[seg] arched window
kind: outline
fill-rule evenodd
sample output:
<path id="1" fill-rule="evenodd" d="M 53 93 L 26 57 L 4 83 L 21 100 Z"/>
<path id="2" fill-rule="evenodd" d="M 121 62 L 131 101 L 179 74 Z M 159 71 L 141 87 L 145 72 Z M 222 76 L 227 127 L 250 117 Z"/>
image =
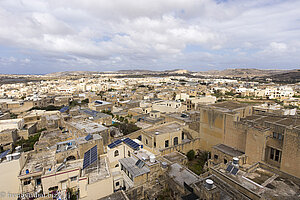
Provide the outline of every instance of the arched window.
<path id="1" fill-rule="evenodd" d="M 115 157 L 119 156 L 119 151 L 117 149 L 114 153 L 114 157 Z"/>
<path id="2" fill-rule="evenodd" d="M 67 156 L 66 161 L 76 160 L 75 156 L 72 155 L 68 157 Z"/>
<path id="3" fill-rule="evenodd" d="M 175 137 L 174 140 L 173 144 L 176 145 L 178 145 L 178 137 Z"/>

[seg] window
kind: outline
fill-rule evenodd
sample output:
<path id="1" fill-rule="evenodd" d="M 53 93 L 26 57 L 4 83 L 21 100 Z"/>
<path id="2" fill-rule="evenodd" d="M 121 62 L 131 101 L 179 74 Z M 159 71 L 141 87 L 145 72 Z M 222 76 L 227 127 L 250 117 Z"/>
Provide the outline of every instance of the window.
<path id="1" fill-rule="evenodd" d="M 281 151 L 273 148 L 270 148 L 270 159 L 276 161 L 276 162 L 280 162 L 281 160 Z"/>
<path id="2" fill-rule="evenodd" d="M 116 164 L 115 167 L 119 167 L 119 164 Z"/>
<path id="3" fill-rule="evenodd" d="M 128 157 L 132 156 L 131 155 L 130 151 L 128 151 Z"/>
<path id="4" fill-rule="evenodd" d="M 272 147 L 270 150 L 270 159 L 272 159 L 273 161 L 274 157 L 274 149 Z"/>
<path id="5" fill-rule="evenodd" d="M 174 140 L 174 145 L 178 145 L 178 137 L 175 137 Z"/>
<path id="6" fill-rule="evenodd" d="M 116 186 L 119 186 L 121 184 L 118 182 L 116 182 Z"/>
<path id="7" fill-rule="evenodd" d="M 215 154 L 214 157 L 214 159 L 218 159 L 218 155 Z"/>
<path id="8" fill-rule="evenodd" d="M 71 177 L 70 180 L 73 181 L 77 181 L 77 176 L 73 176 L 75 177 Z"/>
<path id="9" fill-rule="evenodd" d="M 133 177 L 132 174 L 128 173 L 130 179 L 133 181 Z"/>
<path id="10" fill-rule="evenodd" d="M 273 138 L 280 140 L 283 140 L 283 135 L 284 134 L 280 133 L 273 132 Z"/>
<path id="11" fill-rule="evenodd" d="M 184 132 L 182 132 L 182 140 L 184 140 Z"/>
<path id="12" fill-rule="evenodd" d="M 227 164 L 228 161 L 226 160 L 228 159 L 224 159 L 224 164 Z"/>
<path id="13" fill-rule="evenodd" d="M 36 179 L 36 185 L 40 185 L 41 183 L 41 178 L 37 178 L 39 179 Z"/>
<path id="14" fill-rule="evenodd" d="M 28 181 L 24 181 L 24 185 L 28 185 L 31 184 L 31 180 L 26 180 Z"/>
<path id="15" fill-rule="evenodd" d="M 156 149 L 156 142 L 154 142 L 154 146 Z"/>
<path id="16" fill-rule="evenodd" d="M 281 151 L 277 150 L 275 152 L 275 161 L 279 161 L 280 156 L 280 152 Z"/>
<path id="17" fill-rule="evenodd" d="M 165 140 L 165 148 L 169 147 L 169 140 Z"/>
<path id="18" fill-rule="evenodd" d="M 119 151 L 117 149 L 114 153 L 114 157 L 115 157 L 119 156 Z"/>
<path id="19" fill-rule="evenodd" d="M 141 141 L 142 141 L 142 136 L 140 135 L 136 138 Z"/>
<path id="20" fill-rule="evenodd" d="M 146 138 L 145 143 L 148 144 L 148 140 Z"/>

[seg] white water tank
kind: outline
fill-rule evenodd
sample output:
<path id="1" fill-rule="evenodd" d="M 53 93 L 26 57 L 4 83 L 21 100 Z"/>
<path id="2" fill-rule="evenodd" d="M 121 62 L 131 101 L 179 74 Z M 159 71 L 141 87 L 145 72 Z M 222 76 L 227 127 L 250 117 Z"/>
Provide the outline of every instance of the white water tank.
<path id="1" fill-rule="evenodd" d="M 21 150 L 21 146 L 17 146 L 15 149 L 17 149 L 15 150 L 19 152 Z"/>
<path id="2" fill-rule="evenodd" d="M 7 154 L 9 155 L 6 155 L 6 159 L 9 161 L 13 160 L 12 159 L 12 155 L 11 154 Z"/>
<path id="3" fill-rule="evenodd" d="M 239 158 L 237 157 L 233 157 L 233 163 L 234 165 L 238 165 L 239 163 Z"/>
<path id="4" fill-rule="evenodd" d="M 205 185 L 208 190 L 212 189 L 213 188 L 213 184 L 214 184 L 213 180 L 209 179 L 206 179 L 205 181 Z"/>
<path id="5" fill-rule="evenodd" d="M 155 162 L 155 158 L 156 158 L 154 154 L 151 154 L 150 157 L 150 162 L 153 163 Z"/>

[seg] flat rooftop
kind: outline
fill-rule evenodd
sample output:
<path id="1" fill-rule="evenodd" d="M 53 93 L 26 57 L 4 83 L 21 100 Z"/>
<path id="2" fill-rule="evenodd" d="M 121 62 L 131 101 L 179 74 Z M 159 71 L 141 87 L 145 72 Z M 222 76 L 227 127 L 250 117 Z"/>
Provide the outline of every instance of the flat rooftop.
<path id="1" fill-rule="evenodd" d="M 24 120 L 20 118 L 16 119 L 12 119 L 0 120 L 0 125 L 3 124 L 7 125 L 8 124 L 17 124 L 22 121 Z"/>
<path id="2" fill-rule="evenodd" d="M 98 123 L 92 122 L 94 121 L 87 120 L 86 121 L 82 121 L 70 122 L 69 124 L 75 128 L 79 130 L 83 130 L 87 133 L 92 133 L 90 134 L 100 132 L 108 129 L 108 128 Z"/>
<path id="3" fill-rule="evenodd" d="M 233 148 L 223 144 L 219 144 L 214 146 L 213 147 L 213 148 L 218 150 L 226 154 L 234 157 L 238 157 L 239 156 L 244 155 L 244 152 L 239 151 Z"/>
<path id="4" fill-rule="evenodd" d="M 145 149 L 141 149 L 137 151 L 135 151 L 132 155 L 132 156 L 137 158 L 138 159 L 142 160 L 146 164 L 149 166 L 156 165 L 154 164 L 159 164 L 159 163 L 155 158 L 155 162 L 151 163 L 153 162 L 150 162 L 150 155 L 154 155 L 152 153 Z"/>
<path id="5" fill-rule="evenodd" d="M 102 136 L 98 134 L 92 134 L 92 138 L 89 140 L 84 139 L 87 137 L 85 136 L 86 137 L 81 137 L 77 138 L 77 142 L 78 144 L 82 144 L 86 143 L 90 141 L 98 140 L 102 138 Z"/>
<path id="6" fill-rule="evenodd" d="M 264 167 L 258 166 L 249 172 L 244 171 L 240 168 L 235 176 L 233 174 L 226 171 L 226 169 L 220 167 L 214 168 L 222 174 L 222 176 L 226 176 L 231 179 L 238 183 L 238 184 L 251 191 L 258 195 L 267 199 L 299 199 L 300 193 L 300 180 L 296 181 L 296 179 L 291 179 L 280 175 L 268 170 Z"/>
<path id="7" fill-rule="evenodd" d="M 69 140 L 57 143 L 56 153 L 60 153 L 65 151 L 72 150 L 77 148 L 77 142 L 73 139 L 71 140 Z"/>
<path id="8" fill-rule="evenodd" d="M 192 122 L 192 121 L 188 115 L 183 113 L 170 113 L 172 114 L 168 114 L 167 116 L 172 117 L 179 120 L 186 122 Z"/>
<path id="9" fill-rule="evenodd" d="M 177 163 L 175 163 L 171 165 L 167 173 L 169 177 L 173 179 L 175 182 L 183 187 L 184 187 L 184 183 L 188 184 L 189 185 L 198 181 L 199 180 L 198 176 L 189 170 Z"/>
<path id="10" fill-rule="evenodd" d="M 175 162 L 180 163 L 185 160 L 187 160 L 187 157 L 183 154 L 179 152 L 175 151 L 174 152 L 167 154 L 163 156 L 165 158 L 171 162 L 173 163 Z"/>
<path id="11" fill-rule="evenodd" d="M 280 116 L 265 114 L 258 115 L 260 114 L 256 115 L 248 116 L 240 120 L 244 123 L 250 124 L 254 126 L 257 125 L 255 126 L 267 127 L 266 124 L 267 123 L 283 126 L 290 127 L 290 126 L 293 128 L 300 126 L 300 118 L 293 116 Z"/>
<path id="12" fill-rule="evenodd" d="M 80 113 L 94 118 L 95 119 L 106 118 L 111 116 L 109 115 L 104 113 L 89 109 L 79 109 L 79 111 Z"/>
<path id="13" fill-rule="evenodd" d="M 68 140 L 70 137 L 71 136 L 66 133 L 63 133 L 59 130 L 54 130 L 50 131 L 44 131 L 41 135 L 39 139 L 39 141 L 37 141 L 35 145 L 40 148 L 46 149 L 49 148 L 56 147 L 56 144 L 63 141 Z"/>
<path id="14" fill-rule="evenodd" d="M 55 173 L 57 172 L 71 170 L 77 168 L 81 169 L 83 164 L 83 159 L 79 159 L 77 160 L 67 161 L 65 164 L 59 163 L 52 166 L 51 167 L 51 171 L 48 169 L 45 170 L 44 175 L 56 174 Z M 59 169 L 60 166 L 64 166 L 62 167 Z"/>
<path id="15" fill-rule="evenodd" d="M 146 166 L 144 164 L 144 166 L 140 168 L 134 164 L 139 160 L 133 157 L 127 157 L 129 158 L 124 158 L 119 160 L 119 161 L 133 177 L 136 177 L 150 172 L 150 169 Z"/>
<path id="16" fill-rule="evenodd" d="M 49 166 L 53 166 L 53 165 L 55 162 L 55 151 L 47 150 L 49 151 L 44 151 L 36 153 L 37 152 L 32 152 L 28 154 L 28 157 L 26 162 L 24 166 L 20 171 L 20 175 L 23 176 L 21 175 L 31 174 L 39 172 L 42 173 L 44 167 Z"/>
<path id="17" fill-rule="evenodd" d="M 98 200 L 128 200 L 128 198 L 124 192 L 122 191 L 117 191 L 119 192 L 112 193 L 112 194 L 107 196 L 100 199 Z"/>
<path id="18" fill-rule="evenodd" d="M 233 110 L 248 107 L 246 106 L 250 106 L 248 104 L 238 103 L 240 102 L 228 101 L 224 101 L 226 102 L 221 102 L 213 104 L 208 105 L 211 106 L 213 106 L 219 108 L 227 109 L 229 110 Z"/>
<path id="19" fill-rule="evenodd" d="M 88 176 L 89 180 L 89 184 L 91 184 L 104 179 L 110 177 L 110 172 L 108 166 L 108 161 L 106 156 L 100 156 L 100 158 L 98 158 L 98 161 L 94 163 L 83 171 L 85 171 L 85 176 Z"/>
<path id="20" fill-rule="evenodd" d="M 180 123 L 176 122 L 169 122 L 171 123 L 167 123 L 162 125 L 156 126 L 158 127 L 151 128 L 144 130 L 144 132 L 149 134 L 156 135 L 170 133 L 174 132 L 179 131 L 182 129 L 182 125 Z"/>

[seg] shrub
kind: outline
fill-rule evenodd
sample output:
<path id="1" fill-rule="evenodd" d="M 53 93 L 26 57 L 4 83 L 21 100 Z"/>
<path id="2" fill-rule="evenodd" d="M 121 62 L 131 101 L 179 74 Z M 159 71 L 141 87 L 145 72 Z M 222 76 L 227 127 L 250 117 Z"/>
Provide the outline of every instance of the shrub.
<path id="1" fill-rule="evenodd" d="M 187 157 L 189 161 L 194 160 L 195 156 L 195 151 L 194 150 L 190 150 L 187 154 Z"/>

